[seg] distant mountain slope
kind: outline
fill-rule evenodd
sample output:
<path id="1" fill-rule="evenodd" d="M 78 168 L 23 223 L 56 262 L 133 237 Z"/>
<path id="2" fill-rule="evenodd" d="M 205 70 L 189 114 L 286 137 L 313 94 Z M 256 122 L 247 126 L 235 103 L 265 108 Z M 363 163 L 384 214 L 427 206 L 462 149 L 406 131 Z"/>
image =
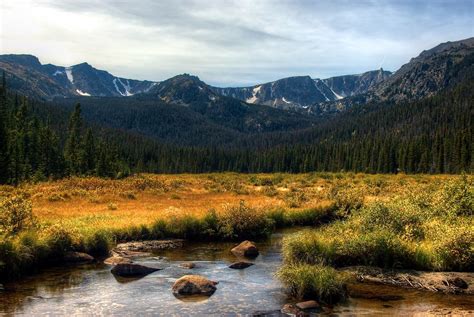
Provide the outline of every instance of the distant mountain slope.
<path id="1" fill-rule="evenodd" d="M 388 79 L 392 73 L 389 71 L 385 71 L 382 69 L 378 70 L 370 71 L 362 74 L 352 75 L 347 75 L 328 78 L 322 80 L 334 93 L 341 97 L 347 97 L 366 93 L 378 84 Z"/>
<path id="2" fill-rule="evenodd" d="M 212 90 L 219 94 L 239 99 L 254 104 L 261 104 L 283 109 L 297 109 L 301 110 L 320 103 L 338 100 L 346 97 L 365 93 L 375 85 L 388 78 L 391 74 L 391 72 L 379 70 L 377 71 L 372 71 L 357 75 L 349 75 L 334 77 L 326 79 L 313 79 L 309 76 L 299 76 L 286 78 L 271 82 L 250 87 L 232 88 L 224 88 L 212 87 Z"/>
<path id="3" fill-rule="evenodd" d="M 206 145 L 221 145 L 230 143 L 246 135 L 269 132 L 286 132 L 303 128 L 309 128 L 315 124 L 316 118 L 291 111 L 282 110 L 260 105 L 251 105 L 236 99 L 219 95 L 215 93 L 197 77 L 185 74 L 173 77 L 154 86 L 148 93 L 138 94 L 129 98 L 111 97 L 80 97 L 54 100 L 65 109 L 71 109 L 76 102 L 81 103 L 84 116 L 87 120 L 101 126 L 120 129 L 174 144 L 199 146 Z"/>
<path id="4" fill-rule="evenodd" d="M 418 57 L 410 59 L 410 62 L 404 65 L 392 76 L 379 84 L 374 88 L 373 92 L 375 96 L 383 100 L 403 101 L 406 100 L 416 100 L 433 95 L 446 87 L 453 86 L 467 77 L 474 78 L 474 37 L 460 41 L 443 43 L 429 50 L 423 51 Z"/>
<path id="5" fill-rule="evenodd" d="M 77 95 L 88 96 L 129 96 L 147 91 L 156 84 L 150 81 L 143 81 L 127 79 L 114 76 L 105 71 L 96 69 L 87 63 L 80 64 L 68 67 L 58 66 L 50 64 L 42 65 L 36 56 L 28 55 L 0 55 L 0 69 L 6 72 L 7 78 L 11 89 L 31 97 L 49 100 L 58 97 L 69 97 Z"/>
<path id="6" fill-rule="evenodd" d="M 352 96 L 339 100 L 317 104 L 309 108 L 308 112 L 319 115 L 324 114 L 341 112 L 356 105 L 363 105 L 367 103 L 374 103 L 382 101 L 387 101 L 399 103 L 420 100 L 437 94 L 441 91 L 456 86 L 459 82 L 474 80 L 474 37 L 460 41 L 443 43 L 429 50 L 424 51 L 417 57 L 412 59 L 392 75 L 374 85 L 365 93 Z"/>

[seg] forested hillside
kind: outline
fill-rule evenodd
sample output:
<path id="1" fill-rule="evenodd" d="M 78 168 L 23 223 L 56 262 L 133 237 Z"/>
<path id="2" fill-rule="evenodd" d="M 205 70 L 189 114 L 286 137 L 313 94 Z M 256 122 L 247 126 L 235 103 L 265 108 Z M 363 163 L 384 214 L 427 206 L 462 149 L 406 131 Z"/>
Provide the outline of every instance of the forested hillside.
<path id="1" fill-rule="evenodd" d="M 73 108 L 38 102 L 24 97 L 9 93 L 4 80 L 1 92 L 0 119 L 0 165 L 2 183 L 18 183 L 22 181 L 62 177 L 69 175 L 96 175 L 108 177 L 120 177 L 132 172 L 193 173 L 219 171 L 254 172 L 358 171 L 373 173 L 456 173 L 473 170 L 473 142 L 474 82 L 467 81 L 436 96 L 412 103 L 376 103 L 356 107 L 325 121 L 321 121 L 313 127 L 292 132 L 244 133 L 211 125 L 203 119 L 201 127 L 199 117 L 189 115 L 189 122 L 176 122 L 172 120 L 173 107 L 162 109 L 172 124 L 165 132 L 161 131 L 162 141 L 146 136 L 147 132 L 134 127 L 141 120 L 152 120 L 160 115 L 145 112 L 141 118 L 134 116 L 137 112 L 131 104 L 123 115 L 125 104 L 114 110 L 112 105 L 96 110 L 105 112 L 109 121 L 97 121 L 92 119 L 99 112 L 91 112 L 84 123 L 79 103 Z M 117 116 L 130 119 L 130 124 L 113 124 Z M 161 129 L 164 124 L 157 124 L 155 129 Z"/>

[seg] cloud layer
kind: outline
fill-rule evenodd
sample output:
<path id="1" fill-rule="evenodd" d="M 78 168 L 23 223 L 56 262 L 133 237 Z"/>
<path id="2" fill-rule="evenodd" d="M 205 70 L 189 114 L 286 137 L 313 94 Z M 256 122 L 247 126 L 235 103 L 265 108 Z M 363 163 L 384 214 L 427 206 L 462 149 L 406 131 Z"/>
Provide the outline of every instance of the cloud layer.
<path id="1" fill-rule="evenodd" d="M 205 81 L 220 86 L 248 85 L 294 75 L 309 75 L 320 78 L 364 71 L 383 67 L 390 70 L 395 70 L 422 51 L 445 41 L 466 38 L 474 35 L 474 1 L 400 0 L 344 0 L 322 1 L 262 0 L 258 1 L 238 0 L 144 0 L 140 1 L 122 0 L 18 0 L 1 2 L 0 46 L 2 53 L 29 53 L 37 55 L 42 61 L 62 65 L 70 65 L 86 61 L 98 68 L 106 69 L 116 75 L 140 79 L 161 80 L 183 72 L 195 74 Z"/>

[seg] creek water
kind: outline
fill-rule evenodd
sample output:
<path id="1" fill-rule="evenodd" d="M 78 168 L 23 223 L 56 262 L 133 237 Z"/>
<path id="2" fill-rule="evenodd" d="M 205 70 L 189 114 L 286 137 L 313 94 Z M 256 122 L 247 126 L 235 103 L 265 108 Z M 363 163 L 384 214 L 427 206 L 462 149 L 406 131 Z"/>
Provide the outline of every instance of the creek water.
<path id="1" fill-rule="evenodd" d="M 255 265 L 243 270 L 233 270 L 228 268 L 229 264 L 237 260 L 229 251 L 235 244 L 223 242 L 186 242 L 183 248 L 163 251 L 151 257 L 137 259 L 136 263 L 163 269 L 139 279 L 117 279 L 110 272 L 111 267 L 103 264 L 93 264 L 71 267 L 50 268 L 41 273 L 18 281 L 5 284 L 0 293 L 0 315 L 17 315 L 80 316 L 101 315 L 126 316 L 170 315 L 181 316 L 218 316 L 250 315 L 260 312 L 276 312 L 286 303 L 295 302 L 287 297 L 282 286 L 273 275 L 281 264 L 281 242 L 283 237 L 298 229 L 291 229 L 275 233 L 266 241 L 257 243 L 262 254 L 254 260 Z M 376 285 L 358 285 L 356 295 L 333 307 L 326 307 L 324 314 L 347 316 L 362 315 L 371 316 L 396 315 L 400 316 L 455 312 L 459 309 L 474 312 L 474 297 L 436 294 Z M 210 297 L 177 298 L 172 295 L 171 286 L 176 279 L 187 274 L 198 274 L 219 282 L 216 292 Z M 191 261 L 197 265 L 194 269 L 181 268 L 180 264 Z"/>

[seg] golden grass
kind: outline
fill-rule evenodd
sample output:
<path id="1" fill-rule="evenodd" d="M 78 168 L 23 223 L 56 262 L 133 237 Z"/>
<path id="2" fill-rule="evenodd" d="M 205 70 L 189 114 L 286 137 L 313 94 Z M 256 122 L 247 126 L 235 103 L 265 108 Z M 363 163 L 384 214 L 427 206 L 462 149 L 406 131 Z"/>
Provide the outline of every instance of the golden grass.
<path id="1" fill-rule="evenodd" d="M 41 223 L 50 224 L 59 222 L 77 230 L 87 227 L 117 229 L 150 224 L 159 219 L 166 219 L 175 216 L 189 215 L 201 217 L 211 208 L 221 210 L 225 204 L 236 204 L 243 199 L 249 207 L 264 208 L 283 207 L 289 212 L 303 209 L 328 206 L 331 202 L 335 192 L 351 187 L 358 191 L 365 201 L 383 200 L 401 192 L 411 185 L 428 186 L 441 183 L 453 176 L 439 175 L 385 175 L 312 173 L 306 174 L 245 174 L 224 173 L 220 174 L 198 174 L 165 175 L 143 174 L 120 180 L 108 180 L 97 178 L 72 178 L 35 184 L 26 184 L 16 190 L 6 186 L 0 187 L 0 195 L 10 195 L 12 191 L 21 190 L 30 194 L 34 214 Z"/>

